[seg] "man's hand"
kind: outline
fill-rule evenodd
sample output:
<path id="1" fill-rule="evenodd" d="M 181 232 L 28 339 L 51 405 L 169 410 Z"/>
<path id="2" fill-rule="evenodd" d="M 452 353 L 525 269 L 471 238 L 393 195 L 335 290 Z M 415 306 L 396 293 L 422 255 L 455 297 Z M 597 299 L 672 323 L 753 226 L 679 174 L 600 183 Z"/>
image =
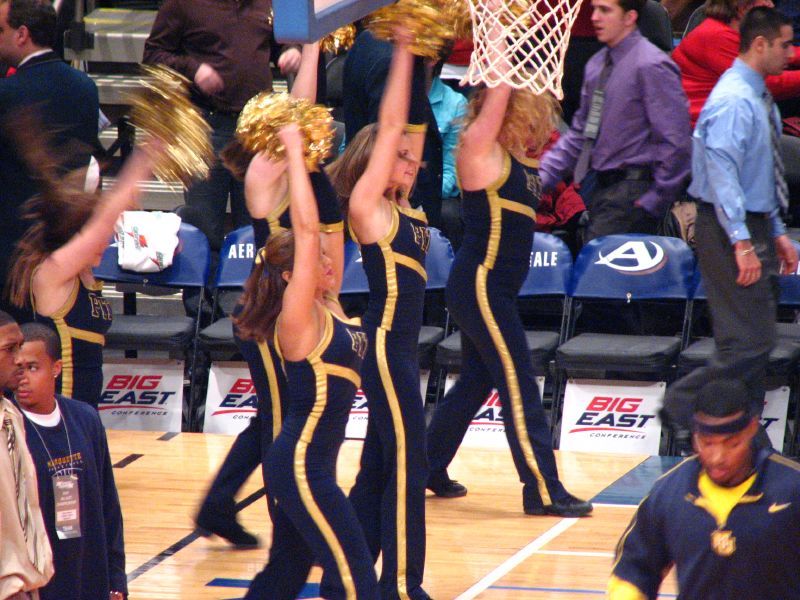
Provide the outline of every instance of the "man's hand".
<path id="1" fill-rule="evenodd" d="M 734 245 L 734 253 L 739 272 L 736 282 L 739 286 L 747 287 L 757 282 L 761 276 L 761 263 L 750 240 L 737 241 Z"/>
<path id="2" fill-rule="evenodd" d="M 277 65 L 283 75 L 296 74 L 299 69 L 301 62 L 301 51 L 294 47 L 289 47 L 282 51 L 277 61 Z"/>
<path id="3" fill-rule="evenodd" d="M 786 235 L 782 235 L 775 238 L 774 242 L 778 259 L 780 262 L 780 274 L 793 274 L 797 271 L 798 263 L 798 255 L 795 247 L 791 240 Z"/>
<path id="4" fill-rule="evenodd" d="M 197 70 L 194 77 L 194 82 L 201 91 L 209 96 L 224 90 L 224 83 L 218 72 L 211 66 L 206 63 L 202 63 Z"/>

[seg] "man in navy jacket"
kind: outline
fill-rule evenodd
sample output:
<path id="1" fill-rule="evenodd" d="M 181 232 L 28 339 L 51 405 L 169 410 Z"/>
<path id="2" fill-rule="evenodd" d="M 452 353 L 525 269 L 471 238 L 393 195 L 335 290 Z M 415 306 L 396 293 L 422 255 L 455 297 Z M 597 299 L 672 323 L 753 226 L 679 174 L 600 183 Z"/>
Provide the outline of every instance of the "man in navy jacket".
<path id="1" fill-rule="evenodd" d="M 759 425 L 746 385 L 738 380 L 713 380 L 700 389 L 693 416 L 693 439 L 697 454 L 681 463 L 658 480 L 640 506 L 618 544 L 609 589 L 610 600 L 634 600 L 655 599 L 662 580 L 672 565 L 676 566 L 680 598 L 714 600 L 737 598 L 797 598 L 800 594 L 800 466 L 773 450 L 752 445 Z"/>
<path id="2" fill-rule="evenodd" d="M 53 560 L 56 573 L 48 585 L 39 590 L 40 600 L 124 600 L 127 590 L 122 515 L 105 433 L 97 412 L 85 403 L 55 395 L 55 380 L 61 368 L 59 339 L 51 329 L 39 323 L 28 323 L 21 326 L 25 340 L 15 360 L 22 374 L 15 392 L 15 398 L 24 416 L 27 442 L 37 473 L 40 506 L 53 553 Z"/>
<path id="3" fill-rule="evenodd" d="M 50 0 L 0 0 L 0 61 L 16 67 L 16 74 L 0 80 L 0 288 L 4 287 L 8 261 L 16 243 L 30 224 L 20 218 L 20 206 L 37 192 L 36 182 L 30 176 L 5 128 L 22 109 L 32 110 L 36 118 L 52 137 L 53 154 L 65 170 L 85 168 L 89 165 L 91 148 L 97 138 L 98 130 L 99 102 L 96 85 L 88 76 L 64 63 L 52 49 L 56 33 L 56 15 Z M 0 306 L 9 309 L 2 297 Z"/>

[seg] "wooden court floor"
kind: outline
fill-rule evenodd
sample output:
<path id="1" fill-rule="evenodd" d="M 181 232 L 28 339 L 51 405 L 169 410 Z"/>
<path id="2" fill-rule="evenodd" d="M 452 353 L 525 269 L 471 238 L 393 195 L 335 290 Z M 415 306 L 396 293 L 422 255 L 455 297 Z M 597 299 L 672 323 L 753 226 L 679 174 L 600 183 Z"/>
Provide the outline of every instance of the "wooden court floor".
<path id="1" fill-rule="evenodd" d="M 520 486 L 508 451 L 461 448 L 449 472 L 470 489 L 468 496 L 458 499 L 441 499 L 429 496 L 427 503 L 427 551 L 425 589 L 435 600 L 472 599 L 557 600 L 603 598 L 615 544 L 630 519 L 641 496 L 660 470 L 649 467 L 654 459 L 639 455 L 618 455 L 556 452 L 562 478 L 569 491 L 583 498 L 598 498 L 593 516 L 584 520 L 525 516 L 522 511 Z M 108 431 L 108 435 L 124 517 L 130 596 L 133 600 L 181 599 L 242 599 L 248 582 L 266 561 L 271 530 L 264 498 L 257 495 L 261 488 L 260 473 L 253 475 L 238 498 L 245 506 L 238 515 L 245 526 L 260 535 L 264 544 L 260 550 L 234 551 L 222 540 L 199 538 L 193 531 L 192 516 L 209 482 L 233 440 L 232 436 L 190 433 L 166 434 L 147 432 Z M 347 490 L 355 478 L 361 442 L 347 441 L 338 460 L 340 483 Z M 313 569 L 303 598 L 314 598 L 321 571 Z M 662 589 L 663 598 L 676 597 L 674 577 L 670 576 Z"/>

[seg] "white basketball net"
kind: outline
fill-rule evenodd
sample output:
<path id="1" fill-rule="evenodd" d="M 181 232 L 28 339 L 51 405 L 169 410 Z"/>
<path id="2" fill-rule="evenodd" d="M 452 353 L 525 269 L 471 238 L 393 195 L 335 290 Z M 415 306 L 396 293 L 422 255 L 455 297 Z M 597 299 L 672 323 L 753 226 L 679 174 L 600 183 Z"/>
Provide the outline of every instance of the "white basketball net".
<path id="1" fill-rule="evenodd" d="M 492 88 L 503 82 L 519 89 L 528 87 L 538 94 L 549 90 L 560 100 L 563 96 L 561 85 L 565 55 L 572 27 L 582 1 L 590 0 L 469 0 L 473 30 L 474 48 L 465 82 L 471 85 L 483 83 Z M 500 55 L 494 52 L 489 35 L 496 36 L 498 31 L 506 39 L 507 47 Z"/>

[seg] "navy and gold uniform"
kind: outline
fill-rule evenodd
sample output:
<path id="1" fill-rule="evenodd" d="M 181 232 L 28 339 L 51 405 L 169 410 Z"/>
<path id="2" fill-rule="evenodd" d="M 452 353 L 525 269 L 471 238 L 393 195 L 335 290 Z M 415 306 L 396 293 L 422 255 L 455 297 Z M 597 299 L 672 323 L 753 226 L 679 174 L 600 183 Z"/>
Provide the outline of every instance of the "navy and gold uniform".
<path id="1" fill-rule="evenodd" d="M 324 171 L 310 171 L 309 175 L 319 214 L 320 231 L 324 233 L 330 233 L 343 230 L 343 222 L 337 195 Z M 255 248 L 262 248 L 269 236 L 279 231 L 290 229 L 291 225 L 289 209 L 290 197 L 288 191 L 279 204 L 268 214 L 266 218 L 253 220 Z"/>
<path id="2" fill-rule="evenodd" d="M 517 471 L 523 484 L 523 504 L 526 511 L 537 512 L 546 504 L 568 500 L 569 496 L 558 478 L 550 431 L 540 399 L 522 323 L 517 309 L 517 295 L 528 273 L 535 221 L 535 210 L 540 193 L 540 183 L 537 171 L 532 165 L 521 163 L 506 152 L 501 177 L 484 190 L 463 192 L 464 239 L 453 263 L 446 290 L 448 310 L 462 332 L 462 366 L 459 380 L 440 402 L 427 432 L 428 456 L 431 472 L 444 471 L 452 460 L 475 414 L 493 386 L 499 390 L 506 434 Z"/>
<path id="3" fill-rule="evenodd" d="M 204 508 L 214 506 L 227 513 L 234 512 L 234 497 L 255 468 L 264 461 L 267 452 L 280 429 L 282 414 L 285 410 L 285 378 L 270 343 L 241 339 L 234 326 L 234 340 L 249 368 L 258 399 L 258 413 L 238 435 L 209 490 L 198 520 L 202 521 Z M 324 171 L 309 173 L 318 207 L 321 232 L 343 231 L 343 223 L 338 198 Z M 289 208 L 289 193 L 265 219 L 253 219 L 255 249 L 262 249 L 271 234 L 291 228 Z M 242 308 L 240 304 L 234 310 L 234 318 Z M 271 501 L 267 506 L 272 509 Z"/>
<path id="4" fill-rule="evenodd" d="M 369 285 L 369 302 L 362 319 L 369 341 L 369 348 L 362 368 L 363 388 L 368 401 L 369 417 L 360 470 L 349 496 L 362 524 L 374 560 L 382 552 L 381 590 L 383 599 L 428 598 L 422 589 L 425 555 L 425 487 L 427 480 L 423 402 L 420 394 L 417 343 L 422 321 L 426 277 L 425 260 L 430 242 L 430 235 L 424 213 L 392 204 L 392 223 L 387 236 L 375 243 L 360 246 Z"/>
<path id="5" fill-rule="evenodd" d="M 713 483 L 705 473 L 697 456 L 686 460 L 659 479 L 639 506 L 628 528 L 619 541 L 608 592 L 611 600 L 641 600 L 657 598 L 660 585 L 670 566 L 676 565 L 680 599 L 725 600 L 734 599 L 787 600 L 800 598 L 800 465 L 769 449 L 762 449 L 754 456 L 755 473 L 738 487 L 724 488 Z"/>
<path id="6" fill-rule="evenodd" d="M 252 582 L 247 598 L 294 600 L 300 593 L 315 558 L 321 564 L 329 580 L 327 598 L 355 600 L 378 600 L 379 594 L 372 558 L 352 506 L 336 482 L 336 463 L 356 389 L 360 384 L 359 370 L 367 349 L 367 338 L 356 320 L 343 320 L 324 308 L 325 327 L 322 339 L 305 360 L 283 362 L 288 384 L 289 403 L 280 433 L 273 444 L 267 460 L 266 471 L 268 493 L 278 502 L 274 515 L 273 541 L 267 566 Z M 276 350 L 281 352 L 276 338 Z"/>
<path id="7" fill-rule="evenodd" d="M 88 403 L 96 408 L 102 392 L 103 378 L 102 370 L 105 336 L 112 323 L 112 311 L 110 302 L 102 296 L 102 282 L 97 282 L 92 286 L 86 286 L 80 277 L 75 277 L 72 291 L 63 306 L 50 316 L 44 316 L 38 313 L 32 295 L 31 300 L 34 312 L 34 320 L 50 327 L 58 334 L 61 343 L 62 363 L 62 373 L 57 384 L 57 392 L 65 396 Z"/>

